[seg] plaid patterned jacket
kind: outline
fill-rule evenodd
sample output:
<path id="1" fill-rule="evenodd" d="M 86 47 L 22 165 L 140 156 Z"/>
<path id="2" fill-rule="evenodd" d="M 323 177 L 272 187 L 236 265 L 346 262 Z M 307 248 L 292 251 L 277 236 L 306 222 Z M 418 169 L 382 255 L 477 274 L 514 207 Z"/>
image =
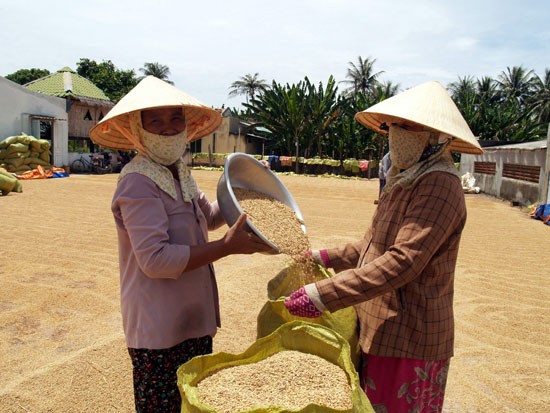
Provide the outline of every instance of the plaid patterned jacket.
<path id="1" fill-rule="evenodd" d="M 360 344 L 364 353 L 382 356 L 435 360 L 447 359 L 453 355 L 454 335 L 453 302 L 454 275 L 461 233 L 466 222 L 466 208 L 462 186 L 458 177 L 446 172 L 435 171 L 420 177 L 413 187 L 407 190 L 397 186 L 389 193 L 383 193 L 369 229 L 361 241 L 337 248 L 327 250 L 331 265 L 337 273 L 333 278 L 317 282 L 316 285 L 323 303 L 331 312 L 354 304 L 359 318 Z"/>

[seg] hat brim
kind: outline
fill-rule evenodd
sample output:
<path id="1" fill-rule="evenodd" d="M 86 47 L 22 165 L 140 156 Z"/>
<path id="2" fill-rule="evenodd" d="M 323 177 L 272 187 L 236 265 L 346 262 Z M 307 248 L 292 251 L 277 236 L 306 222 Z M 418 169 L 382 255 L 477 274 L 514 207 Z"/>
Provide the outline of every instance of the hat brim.
<path id="1" fill-rule="evenodd" d="M 222 117 L 219 111 L 209 107 L 186 93 L 163 81 L 152 76 L 148 76 L 118 102 L 104 118 L 90 130 L 90 137 L 93 142 L 104 147 L 119 150 L 129 150 L 136 149 L 134 144 L 119 129 L 123 129 L 130 134 L 129 114 L 133 112 L 156 108 L 183 107 L 186 121 L 188 142 L 199 139 L 215 131 L 221 125 Z"/>
<path id="2" fill-rule="evenodd" d="M 387 130 L 383 129 L 381 125 L 389 126 L 393 123 L 401 123 L 406 121 L 418 124 L 430 129 L 450 135 L 454 138 L 449 145 L 450 151 L 472 154 L 482 154 L 483 150 L 456 106 L 444 88 L 437 82 L 427 82 L 385 100 L 355 115 L 355 119 L 363 125 L 379 133 L 387 134 Z"/>

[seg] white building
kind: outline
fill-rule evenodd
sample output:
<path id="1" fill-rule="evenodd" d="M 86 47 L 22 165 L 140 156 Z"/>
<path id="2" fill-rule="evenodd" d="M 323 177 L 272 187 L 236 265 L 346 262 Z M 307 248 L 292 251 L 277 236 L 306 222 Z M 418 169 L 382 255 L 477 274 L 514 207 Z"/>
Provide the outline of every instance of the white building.
<path id="1" fill-rule="evenodd" d="M 50 126 L 52 145 L 52 158 L 51 163 L 60 167 L 68 164 L 68 125 L 65 99 L 31 91 L 25 87 L 0 76 L 0 141 L 12 136 L 21 134 L 22 132 L 40 139 L 42 128 L 46 125 Z"/>

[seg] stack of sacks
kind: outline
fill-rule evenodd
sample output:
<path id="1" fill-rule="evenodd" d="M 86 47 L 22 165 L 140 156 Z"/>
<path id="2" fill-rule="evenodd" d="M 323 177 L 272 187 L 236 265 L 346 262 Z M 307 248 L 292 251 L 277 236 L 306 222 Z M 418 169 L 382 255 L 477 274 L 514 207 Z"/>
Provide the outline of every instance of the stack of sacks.
<path id="1" fill-rule="evenodd" d="M 37 168 L 38 166 L 51 167 L 50 160 L 51 155 L 50 144 L 47 140 L 37 139 L 34 137 L 21 132 L 21 135 L 11 136 L 0 142 L 0 166 L 10 172 L 18 174 Z"/>
<path id="2" fill-rule="evenodd" d="M 22 192 L 22 184 L 13 174 L 8 172 L 4 169 L 0 168 L 0 195 L 6 195 L 11 192 Z"/>

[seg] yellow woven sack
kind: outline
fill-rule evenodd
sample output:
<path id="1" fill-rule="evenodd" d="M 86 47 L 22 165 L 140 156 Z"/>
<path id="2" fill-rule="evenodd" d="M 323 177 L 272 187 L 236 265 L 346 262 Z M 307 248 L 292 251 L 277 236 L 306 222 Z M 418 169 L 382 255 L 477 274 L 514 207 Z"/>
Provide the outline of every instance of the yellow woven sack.
<path id="1" fill-rule="evenodd" d="M 0 191 L 4 194 L 6 194 L 12 191 L 18 181 L 17 178 L 7 172 L 0 170 Z"/>
<path id="2" fill-rule="evenodd" d="M 39 156 L 41 160 L 49 164 L 50 162 L 50 158 L 51 152 L 48 150 L 45 151 L 39 154 Z"/>
<path id="3" fill-rule="evenodd" d="M 196 386 L 203 379 L 217 371 L 235 366 L 256 363 L 281 351 L 292 350 L 319 356 L 343 369 L 348 378 L 351 389 L 352 408 L 344 410 L 339 410 L 315 404 L 310 404 L 299 410 L 290 410 L 279 406 L 259 406 L 239 413 L 375 413 L 360 384 L 359 377 L 351 361 L 349 345 L 345 339 L 331 329 L 316 324 L 300 321 L 293 321 L 282 326 L 271 334 L 256 341 L 244 352 L 240 354 L 218 353 L 196 357 L 184 364 L 177 370 L 178 386 L 182 400 L 181 413 L 214 413 L 213 408 L 201 402 Z"/>
<path id="4" fill-rule="evenodd" d="M 39 144 L 40 142 L 40 147 L 39 152 L 49 151 L 51 146 L 49 141 L 44 139 L 38 139 Z"/>
<path id="5" fill-rule="evenodd" d="M 332 329 L 345 338 L 350 346 L 352 361 L 358 369 L 361 357 L 357 323 L 357 317 L 354 307 L 349 307 L 334 312 L 326 311 L 319 317 L 312 319 L 295 316 L 289 313 L 284 304 L 285 297 L 303 285 L 302 277 L 300 277 L 300 266 L 292 262 L 268 283 L 268 300 L 259 312 L 257 319 L 257 339 L 268 335 L 287 322 L 299 320 L 312 322 Z M 309 282 L 313 282 L 332 277 L 331 273 L 318 264 Z"/>
<path id="6" fill-rule="evenodd" d="M 20 180 L 18 179 L 17 179 L 14 187 L 12 191 L 15 192 L 19 193 L 23 192 L 23 186 Z"/>
<path id="7" fill-rule="evenodd" d="M 10 145 L 6 149 L 8 153 L 25 152 L 29 152 L 29 148 L 28 145 L 21 143 L 14 143 Z"/>
<path id="8" fill-rule="evenodd" d="M 33 137 L 32 138 L 29 144 L 32 151 L 38 153 L 41 151 L 41 142 L 37 139 Z"/>

